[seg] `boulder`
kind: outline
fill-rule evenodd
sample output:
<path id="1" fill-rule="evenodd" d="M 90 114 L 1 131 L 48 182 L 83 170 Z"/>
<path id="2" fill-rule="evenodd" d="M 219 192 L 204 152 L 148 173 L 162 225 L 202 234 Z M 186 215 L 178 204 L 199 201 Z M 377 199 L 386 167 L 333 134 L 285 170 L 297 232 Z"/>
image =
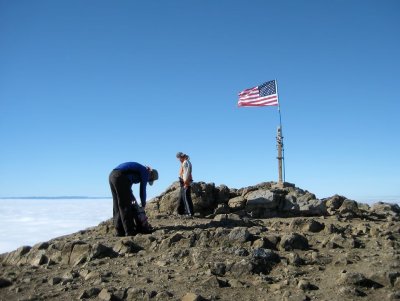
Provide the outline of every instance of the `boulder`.
<path id="1" fill-rule="evenodd" d="M 357 202 L 353 201 L 354 200 L 345 199 L 342 204 L 338 209 L 338 213 L 343 216 L 348 217 L 352 217 L 361 216 L 361 211 L 359 210 Z"/>
<path id="2" fill-rule="evenodd" d="M 221 187 L 216 188 L 214 183 L 194 182 L 191 187 L 191 195 L 194 207 L 194 211 L 202 216 L 209 215 L 214 211 L 218 204 L 226 204 L 230 197 L 227 189 L 229 189 L 224 185 L 219 186 Z M 153 212 L 149 212 L 149 216 L 153 216 L 155 213 L 168 214 L 177 214 L 177 210 L 179 206 L 180 190 L 180 186 L 179 182 L 175 182 L 162 194 L 148 202 L 152 204 L 146 209 Z"/>
<path id="3" fill-rule="evenodd" d="M 86 262 L 89 257 L 91 249 L 92 248 L 90 244 L 85 243 L 81 243 L 79 244 L 75 244 L 69 257 L 69 264 L 74 266 Z"/>
<path id="4" fill-rule="evenodd" d="M 308 232 L 317 233 L 321 231 L 325 228 L 325 226 L 324 224 L 319 222 L 315 220 L 312 220 L 308 221 L 303 229 L 304 231 Z"/>
<path id="5" fill-rule="evenodd" d="M 311 199 L 304 201 L 298 200 L 300 215 L 313 216 L 320 216 L 327 215 L 327 210 L 325 204 L 320 200 L 313 198 L 315 199 Z"/>
<path id="6" fill-rule="evenodd" d="M 245 276 L 251 274 L 253 270 L 253 266 L 252 262 L 249 259 L 245 258 L 247 259 L 243 259 L 234 263 L 230 269 L 230 273 L 231 273 L 237 277 L 240 277 Z"/>
<path id="7" fill-rule="evenodd" d="M 224 203 L 222 204 L 218 204 L 217 208 L 214 210 L 214 214 L 228 214 L 230 213 L 230 209 L 228 205 Z"/>
<path id="8" fill-rule="evenodd" d="M 181 301 L 201 301 L 205 300 L 202 296 L 194 293 L 189 293 L 185 294 L 182 298 Z"/>
<path id="9" fill-rule="evenodd" d="M 224 276 L 226 272 L 226 264 L 222 262 L 215 262 L 211 268 L 211 274 L 218 276 Z"/>
<path id="10" fill-rule="evenodd" d="M 45 255 L 45 251 L 43 250 L 40 251 L 42 252 L 38 252 L 32 259 L 29 263 L 34 266 L 38 266 L 46 264 L 49 260 L 47 256 Z"/>
<path id="11" fill-rule="evenodd" d="M 9 280 L 4 278 L 0 278 L 0 288 L 2 288 L 7 287 L 12 285 L 12 281 Z"/>
<path id="12" fill-rule="evenodd" d="M 280 262 L 280 258 L 278 254 L 271 250 L 262 248 L 256 248 L 251 255 L 252 271 L 252 273 L 257 274 L 261 273 L 265 274 L 269 274 L 273 267 Z"/>
<path id="13" fill-rule="evenodd" d="M 160 198 L 159 203 L 159 212 L 166 214 L 171 214 L 175 213 L 176 214 L 178 209 L 179 203 L 180 189 L 178 186 L 177 189 L 172 191 L 169 193 Z"/>
<path id="14" fill-rule="evenodd" d="M 381 288 L 384 286 L 383 285 L 365 277 L 366 276 L 361 273 L 351 272 L 344 272 L 346 273 L 341 273 L 339 279 L 338 277 L 337 283 L 340 285 L 354 286 L 358 287 L 371 288 L 378 289 L 376 288 Z"/>
<path id="15" fill-rule="evenodd" d="M 311 232 L 316 233 L 322 231 L 325 227 L 325 225 L 313 219 L 306 219 L 301 218 L 297 219 L 293 219 L 290 224 L 289 228 L 294 231 Z"/>
<path id="16" fill-rule="evenodd" d="M 279 205 L 279 201 L 274 193 L 269 190 L 257 190 L 249 193 L 245 196 L 246 200 L 247 198 L 246 209 L 251 211 L 254 209 L 259 209 L 257 208 L 266 209 L 277 209 L 278 205 Z"/>
<path id="17" fill-rule="evenodd" d="M 231 210 L 240 210 L 246 207 L 246 201 L 242 196 L 238 196 L 233 198 L 228 201 L 228 205 Z"/>
<path id="18" fill-rule="evenodd" d="M 246 204 L 245 209 L 247 212 L 251 212 L 253 217 L 266 217 L 275 216 L 279 205 L 279 200 L 277 195 L 271 191 L 267 190 L 256 190 L 248 193 L 245 197 L 247 201 Z"/>
<path id="19" fill-rule="evenodd" d="M 400 206 L 397 204 L 392 204 L 383 202 L 374 203 L 370 210 L 371 212 L 372 213 L 380 217 L 385 218 L 391 217 L 394 218 L 399 218 L 400 214 Z"/>
<path id="20" fill-rule="evenodd" d="M 231 192 L 230 191 L 229 187 L 228 187 L 225 185 L 221 185 L 216 188 L 217 194 L 216 199 L 217 197 L 217 203 L 220 204 L 227 204 L 230 199 Z"/>
<path id="21" fill-rule="evenodd" d="M 143 249 L 142 248 L 136 244 L 136 243 L 129 239 L 121 239 L 114 245 L 113 250 L 114 251 L 119 254 L 122 255 L 132 253 L 136 253 Z"/>
<path id="22" fill-rule="evenodd" d="M 99 288 L 93 287 L 85 290 L 84 290 L 78 298 L 79 299 L 89 299 L 95 297 L 97 297 L 101 290 Z"/>
<path id="23" fill-rule="evenodd" d="M 217 196 L 218 198 L 218 191 L 215 187 L 215 183 L 209 183 L 199 182 L 194 184 L 193 182 L 191 192 L 192 190 L 192 199 L 195 213 L 199 213 L 202 215 L 212 214 L 218 203 Z"/>
<path id="24" fill-rule="evenodd" d="M 308 250 L 309 246 L 308 241 L 306 237 L 302 235 L 297 233 L 293 233 L 293 234 L 283 236 L 280 242 L 280 248 L 286 251 L 297 250 L 295 249 L 302 250 Z"/>
<path id="25" fill-rule="evenodd" d="M 307 191 L 298 190 L 294 190 L 296 191 L 297 199 L 297 203 L 301 204 L 308 203 L 309 201 L 317 199 L 315 195 L 316 194 L 311 193 Z"/>
<path id="26" fill-rule="evenodd" d="M 298 213 L 300 211 L 300 207 L 298 203 L 297 205 L 297 200 L 295 195 L 291 194 L 285 196 L 283 204 L 281 208 L 282 211 L 287 212 L 294 212 Z"/>
<path id="27" fill-rule="evenodd" d="M 343 196 L 338 195 L 334 195 L 333 197 L 327 198 L 323 200 L 325 202 L 326 206 L 330 213 L 335 211 L 339 209 L 343 202 L 346 198 Z"/>
<path id="28" fill-rule="evenodd" d="M 28 253 L 29 253 L 32 248 L 29 246 L 23 246 L 14 251 L 6 254 L 5 259 L 4 257 L 3 262 L 8 264 L 15 265 L 19 263 L 26 262 L 26 258 Z"/>
<path id="29" fill-rule="evenodd" d="M 228 240 L 235 241 L 233 242 L 243 243 L 249 240 L 250 234 L 246 227 L 235 227 L 228 235 Z"/>

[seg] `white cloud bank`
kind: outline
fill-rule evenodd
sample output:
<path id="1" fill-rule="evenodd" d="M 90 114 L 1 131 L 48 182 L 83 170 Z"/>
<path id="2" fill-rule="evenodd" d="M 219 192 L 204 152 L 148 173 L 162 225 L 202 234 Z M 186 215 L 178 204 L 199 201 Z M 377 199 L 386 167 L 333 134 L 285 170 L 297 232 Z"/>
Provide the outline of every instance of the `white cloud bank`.
<path id="1" fill-rule="evenodd" d="M 46 241 L 63 235 L 67 235 L 89 227 L 96 226 L 101 222 L 106 220 L 112 217 L 112 199 L 0 199 L 0 254 L 12 251 L 23 245 L 27 245 L 31 246 L 37 243 Z"/>

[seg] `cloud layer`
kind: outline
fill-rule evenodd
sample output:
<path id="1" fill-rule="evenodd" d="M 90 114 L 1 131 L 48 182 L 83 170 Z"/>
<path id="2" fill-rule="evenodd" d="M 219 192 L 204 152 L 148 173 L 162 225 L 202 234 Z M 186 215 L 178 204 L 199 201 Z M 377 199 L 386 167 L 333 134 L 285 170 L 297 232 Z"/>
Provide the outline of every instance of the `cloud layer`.
<path id="1" fill-rule="evenodd" d="M 98 225 L 101 222 L 112 217 L 112 199 L 4 199 L 0 201 L 0 253 L 9 252 L 23 245 L 33 245 L 40 242 L 47 241 L 56 237 L 69 234 L 90 227 Z"/>

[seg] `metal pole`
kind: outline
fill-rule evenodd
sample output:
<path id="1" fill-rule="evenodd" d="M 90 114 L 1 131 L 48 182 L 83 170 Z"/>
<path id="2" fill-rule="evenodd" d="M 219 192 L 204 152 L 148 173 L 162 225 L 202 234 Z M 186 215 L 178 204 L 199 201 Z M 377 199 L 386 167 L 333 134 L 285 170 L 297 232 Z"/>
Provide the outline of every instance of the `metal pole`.
<path id="1" fill-rule="evenodd" d="M 278 162 L 278 184 L 281 186 L 283 186 L 282 175 L 282 144 L 281 127 L 278 127 L 277 130 L 277 140 L 278 158 L 277 156 Z"/>
<path id="2" fill-rule="evenodd" d="M 279 181 L 278 183 L 283 186 L 283 184 L 285 181 L 285 169 L 284 156 L 283 137 L 282 132 L 283 134 L 282 127 L 282 122 L 280 106 L 280 101 L 278 97 L 278 104 L 279 120 L 279 124 L 277 136 L 278 157 L 278 167 Z M 278 96 L 278 88 L 277 81 L 275 78 L 276 89 L 276 93 Z M 282 179 L 282 165 L 283 167 L 283 182 Z"/>
<path id="3" fill-rule="evenodd" d="M 279 107 L 280 124 L 280 145 L 282 153 L 281 156 L 283 168 L 283 182 L 285 182 L 285 158 L 284 154 L 283 133 L 282 127 L 281 116 L 280 108 Z"/>

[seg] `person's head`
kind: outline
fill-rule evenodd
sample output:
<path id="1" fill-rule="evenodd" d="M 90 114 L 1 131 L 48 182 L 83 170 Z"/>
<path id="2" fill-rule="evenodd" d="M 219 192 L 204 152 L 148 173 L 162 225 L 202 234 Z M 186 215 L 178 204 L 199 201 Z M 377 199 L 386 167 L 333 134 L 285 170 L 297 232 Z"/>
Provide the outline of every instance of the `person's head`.
<path id="1" fill-rule="evenodd" d="M 150 169 L 149 172 L 149 182 L 147 182 L 151 185 L 153 185 L 153 182 L 156 180 L 158 180 L 158 171 L 155 169 Z"/>
<path id="2" fill-rule="evenodd" d="M 180 162 L 183 162 L 184 160 L 189 158 L 188 155 L 185 154 L 181 152 L 178 152 L 176 155 L 176 156 Z"/>

